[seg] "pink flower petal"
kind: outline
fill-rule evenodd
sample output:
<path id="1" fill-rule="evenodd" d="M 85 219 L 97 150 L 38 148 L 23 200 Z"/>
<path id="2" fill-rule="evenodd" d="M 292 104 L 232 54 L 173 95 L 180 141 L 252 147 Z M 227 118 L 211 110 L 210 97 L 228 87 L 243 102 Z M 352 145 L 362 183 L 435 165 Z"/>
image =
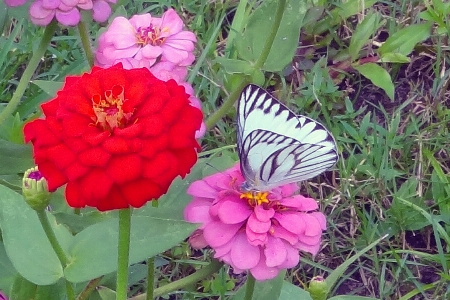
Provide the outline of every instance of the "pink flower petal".
<path id="1" fill-rule="evenodd" d="M 250 244 L 254 246 L 264 246 L 267 242 L 268 238 L 268 234 L 266 232 L 262 233 L 256 233 L 251 230 L 247 225 L 246 228 L 246 233 L 247 239 L 249 243 Z"/>
<path id="2" fill-rule="evenodd" d="M 300 259 L 299 250 L 293 247 L 292 245 L 285 243 L 285 245 L 287 253 L 285 261 L 277 267 L 284 269 L 291 268 L 292 268 L 296 266 L 299 263 Z"/>
<path id="3" fill-rule="evenodd" d="M 264 222 L 268 222 L 274 216 L 275 212 L 273 208 L 267 209 L 266 209 L 262 206 L 256 206 L 254 210 L 255 214 L 255 216 L 259 221 Z"/>
<path id="4" fill-rule="evenodd" d="M 172 34 L 176 33 L 182 30 L 183 26 L 183 22 L 176 12 L 171 8 L 170 8 L 162 15 L 160 27 L 165 27 L 170 28 Z"/>
<path id="5" fill-rule="evenodd" d="M 5 3 L 7 6 L 14 7 L 20 6 L 26 3 L 28 1 L 26 0 L 5 0 Z"/>
<path id="6" fill-rule="evenodd" d="M 299 242 L 296 246 L 296 248 L 302 251 L 303 251 L 313 254 L 311 255 L 316 255 L 320 249 L 320 244 L 309 245 Z"/>
<path id="7" fill-rule="evenodd" d="M 48 10 L 52 10 L 58 8 L 60 4 L 60 0 L 42 0 L 42 7 Z"/>
<path id="8" fill-rule="evenodd" d="M 260 252 L 259 248 L 248 244 L 245 234 L 241 233 L 241 234 L 236 235 L 236 239 L 234 240 L 233 245 L 230 252 L 232 261 L 232 266 L 241 269 L 250 269 L 256 266 L 260 259 Z"/>
<path id="9" fill-rule="evenodd" d="M 304 220 L 302 216 L 297 214 L 291 213 L 276 213 L 274 217 L 280 224 L 283 227 L 289 231 L 296 234 L 299 234 L 304 232 L 306 225 Z"/>
<path id="10" fill-rule="evenodd" d="M 284 243 L 279 239 L 271 237 L 269 237 L 267 244 L 264 250 L 264 252 L 266 259 L 266 265 L 269 267 L 276 267 L 282 264 L 286 259 L 287 255 L 287 251 Z"/>
<path id="11" fill-rule="evenodd" d="M 71 10 L 66 12 L 56 11 L 55 15 L 57 20 L 62 24 L 66 26 L 75 26 L 80 22 L 81 16 L 78 10 L 79 9 L 74 8 Z"/>
<path id="12" fill-rule="evenodd" d="M 187 194 L 196 197 L 215 198 L 218 193 L 216 189 L 215 189 L 205 181 L 203 180 L 193 182 L 187 189 Z"/>
<path id="13" fill-rule="evenodd" d="M 241 199 L 233 197 L 228 197 L 227 200 L 221 201 L 218 205 L 218 216 L 221 221 L 226 224 L 236 224 L 241 223 L 249 218 L 250 214 L 252 213 L 248 205 Z"/>
<path id="14" fill-rule="evenodd" d="M 55 10 L 48 10 L 42 7 L 42 0 L 38 0 L 31 4 L 29 12 L 30 13 L 30 17 L 33 23 L 37 25 L 44 26 L 48 25 L 52 20 L 55 15 Z"/>
<path id="15" fill-rule="evenodd" d="M 270 220 L 268 221 L 263 222 L 259 220 L 255 217 L 255 214 L 251 214 L 250 217 L 248 217 L 247 225 L 253 232 L 258 233 L 267 233 L 271 227 L 272 224 Z"/>
<path id="16" fill-rule="evenodd" d="M 260 281 L 267 280 L 275 278 L 278 274 L 280 270 L 277 268 L 272 267 L 268 267 L 265 262 L 265 258 L 263 254 L 258 264 L 254 268 L 250 269 L 251 274 L 254 276 L 256 280 Z"/>
<path id="17" fill-rule="evenodd" d="M 292 245 L 296 244 L 298 241 L 298 235 L 287 230 L 281 226 L 277 225 L 274 225 L 273 228 L 273 235 L 274 237 L 282 239 L 286 241 Z"/>
<path id="18" fill-rule="evenodd" d="M 97 22 L 106 22 L 111 14 L 111 8 L 109 4 L 105 1 L 104 1 L 99 0 L 94 2 L 93 7 L 93 15 L 92 13 L 93 19 Z"/>
<path id="19" fill-rule="evenodd" d="M 218 221 L 213 221 L 205 226 L 204 231 L 204 235 L 205 239 L 212 248 L 218 247 L 223 245 L 231 240 L 242 226 L 239 224 L 224 224 Z"/>
<path id="20" fill-rule="evenodd" d="M 130 24 L 135 28 L 145 28 L 149 26 L 154 18 L 148 13 L 144 14 L 138 15 L 135 15 L 129 19 Z"/>
<path id="21" fill-rule="evenodd" d="M 209 213 L 209 212 L 211 201 L 203 199 L 196 198 L 194 201 L 190 202 L 186 207 L 184 211 L 184 217 L 188 222 L 197 223 L 202 223 L 202 224 L 200 228 L 204 229 L 202 228 L 207 224 L 212 222 L 213 221 Z"/>

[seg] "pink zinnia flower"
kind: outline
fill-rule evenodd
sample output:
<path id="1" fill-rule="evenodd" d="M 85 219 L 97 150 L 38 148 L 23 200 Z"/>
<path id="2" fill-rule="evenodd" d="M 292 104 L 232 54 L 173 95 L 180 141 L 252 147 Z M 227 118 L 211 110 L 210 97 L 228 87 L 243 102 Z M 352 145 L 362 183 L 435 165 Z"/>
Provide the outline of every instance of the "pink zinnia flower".
<path id="1" fill-rule="evenodd" d="M 81 18 L 80 9 L 85 10 L 93 10 L 92 16 L 95 21 L 99 22 L 103 22 L 107 20 L 111 13 L 111 8 L 109 3 L 116 3 L 117 0 L 36 0 L 31 4 L 29 12 L 31 20 L 34 24 L 42 26 L 47 26 L 55 17 L 60 24 L 67 26 L 75 26 L 79 23 Z M 9 6 L 19 6 L 25 4 L 28 0 L 5 0 L 5 3 Z"/>
<path id="2" fill-rule="evenodd" d="M 107 67 L 122 61 L 125 68 L 132 68 L 145 67 L 149 68 L 154 65 L 157 60 L 168 62 L 180 66 L 189 66 L 195 59 L 193 52 L 196 38 L 193 32 L 183 30 L 184 23 L 173 9 L 169 9 L 159 18 L 152 17 L 150 14 L 136 15 L 128 19 L 121 17 L 115 18 L 107 30 L 99 38 L 99 44 L 96 53 L 96 63 L 101 66 Z"/>
<path id="3" fill-rule="evenodd" d="M 281 186 L 266 192 L 249 192 L 241 191 L 241 187 L 244 181 L 239 164 L 227 170 L 207 177 L 191 184 L 187 192 L 194 197 L 184 211 L 185 219 L 190 222 L 201 223 L 200 228 L 190 237 L 190 242 L 193 247 L 198 248 L 209 246 L 215 250 L 214 257 L 219 259 L 232 266 L 235 273 L 240 273 L 248 269 L 257 280 L 265 280 L 275 278 L 280 270 L 296 266 L 299 261 L 299 250 L 305 251 L 315 255 L 319 251 L 322 231 L 326 229 L 326 220 L 324 214 L 317 212 L 318 204 L 314 199 L 292 194 L 298 190 L 298 186 L 294 183 Z"/>

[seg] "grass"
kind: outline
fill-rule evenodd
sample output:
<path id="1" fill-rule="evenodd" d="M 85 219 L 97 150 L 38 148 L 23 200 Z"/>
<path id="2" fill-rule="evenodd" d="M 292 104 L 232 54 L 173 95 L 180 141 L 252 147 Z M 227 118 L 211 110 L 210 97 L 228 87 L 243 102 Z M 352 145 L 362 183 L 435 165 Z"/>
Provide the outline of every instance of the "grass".
<path id="1" fill-rule="evenodd" d="M 449 299 L 448 253 L 450 214 L 450 137 L 449 128 L 450 120 L 449 75 L 448 34 L 438 34 L 436 25 L 432 34 L 427 40 L 416 45 L 408 63 L 384 63 L 380 65 L 391 75 L 395 88 L 395 100 L 391 101 L 381 89 L 352 69 L 344 66 L 336 72 L 328 67 L 339 65 L 334 62 L 345 53 L 356 27 L 368 12 L 379 12 L 384 23 L 362 49 L 361 57 L 370 57 L 378 45 L 405 26 L 423 21 L 418 15 L 427 8 L 422 1 L 404 1 L 382 2 L 367 7 L 363 13 L 351 14 L 347 18 L 334 20 L 316 34 L 310 25 L 302 29 L 302 41 L 291 64 L 281 73 L 266 73 L 266 85 L 283 101 L 296 111 L 322 121 L 335 135 L 341 157 L 334 169 L 315 179 L 301 184 L 301 192 L 317 199 L 328 218 L 328 229 L 323 238 L 322 249 L 316 257 L 305 257 L 298 267 L 289 271 L 287 277 L 292 283 L 303 286 L 315 275 L 326 275 L 355 253 L 386 233 L 390 236 L 355 262 L 332 290 L 331 295 L 347 294 L 374 297 L 381 299 Z M 191 77 L 197 94 L 204 104 L 204 113 L 207 117 L 218 108 L 229 93 L 224 72 L 215 60 L 216 56 L 226 56 L 227 38 L 238 1 L 228 0 L 215 1 L 197 0 L 167 1 L 152 4 L 142 1 L 127 1 L 128 15 L 138 12 L 160 13 L 163 7 L 175 7 L 198 37 L 196 52 L 198 59 Z M 5 47 L 0 52 L 0 103 L 6 103 L 10 99 L 21 73 L 35 46 L 32 41 L 43 33 L 26 21 L 6 20 L 0 40 Z M 65 75 L 79 72 L 82 55 L 79 41 L 62 30 L 55 37 L 34 78 L 61 81 Z M 229 293 L 242 283 L 242 277 L 223 271 L 217 276 L 198 285 L 188 292 L 174 294 L 163 299 L 213 299 Z M 167 262 L 159 268 L 158 281 L 162 283 L 183 277 L 196 267 L 192 260 L 202 259 L 205 253 L 192 252 L 186 244 L 165 253 Z M 226 148 L 235 143 L 235 113 L 231 111 L 207 133 L 201 144 L 204 151 Z M 35 112 L 37 104 L 49 98 L 47 94 L 31 83 L 24 97 L 28 102 L 17 109 L 22 121 Z M 344 4 L 323 1 L 322 21 Z M 20 129 L 10 135 L 1 134 L 2 138 L 19 141 Z M 144 290 L 138 279 L 134 286 L 136 294 Z M 21 129 L 21 124 L 14 123 L 12 116 L 8 126 Z"/>

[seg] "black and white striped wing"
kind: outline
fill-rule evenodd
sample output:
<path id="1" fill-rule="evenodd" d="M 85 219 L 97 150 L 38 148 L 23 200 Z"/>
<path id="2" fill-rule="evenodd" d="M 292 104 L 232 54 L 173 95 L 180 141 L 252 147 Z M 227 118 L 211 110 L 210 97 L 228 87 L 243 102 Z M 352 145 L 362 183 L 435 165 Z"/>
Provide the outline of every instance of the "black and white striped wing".
<path id="1" fill-rule="evenodd" d="M 305 116 L 298 116 L 263 89 L 255 85 L 248 85 L 241 94 L 238 104 L 238 128 L 237 132 L 238 150 L 242 172 L 247 182 L 248 188 L 259 190 L 270 189 L 280 185 L 309 179 L 322 173 L 334 165 L 337 160 L 337 151 L 334 139 L 325 127 L 319 123 Z"/>

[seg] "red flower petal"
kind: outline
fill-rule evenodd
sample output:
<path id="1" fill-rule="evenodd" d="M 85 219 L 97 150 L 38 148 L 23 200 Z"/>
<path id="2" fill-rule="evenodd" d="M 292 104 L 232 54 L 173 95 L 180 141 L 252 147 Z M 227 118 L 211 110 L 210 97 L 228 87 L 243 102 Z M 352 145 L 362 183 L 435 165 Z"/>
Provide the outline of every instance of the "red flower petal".
<path id="1" fill-rule="evenodd" d="M 91 148 L 86 150 L 82 152 L 78 155 L 79 162 L 86 166 L 93 167 L 102 167 L 106 165 L 110 160 L 111 156 L 108 152 L 103 149 L 99 147 L 95 147 L 97 148 Z"/>
<path id="2" fill-rule="evenodd" d="M 141 174 L 142 170 L 142 159 L 137 155 L 123 155 L 121 156 L 116 156 L 111 159 L 108 164 L 107 169 L 108 174 L 115 183 L 122 184 L 139 178 Z"/>

